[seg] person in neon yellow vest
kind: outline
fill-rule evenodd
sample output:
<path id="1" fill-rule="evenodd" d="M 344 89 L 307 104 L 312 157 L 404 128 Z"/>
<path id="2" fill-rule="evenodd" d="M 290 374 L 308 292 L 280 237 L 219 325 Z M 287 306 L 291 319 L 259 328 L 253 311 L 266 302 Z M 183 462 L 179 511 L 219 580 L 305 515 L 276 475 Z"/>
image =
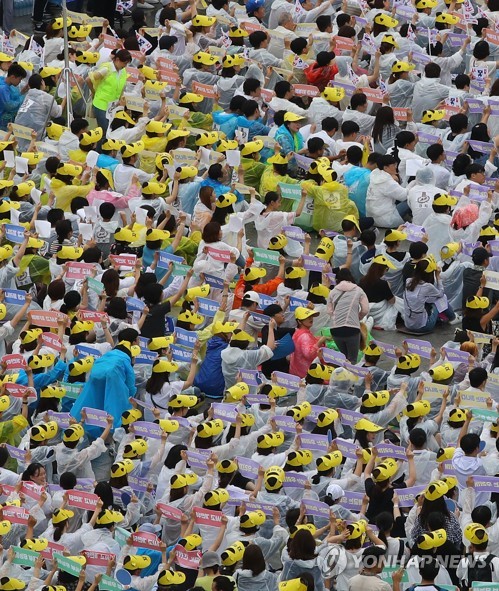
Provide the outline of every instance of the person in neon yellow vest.
<path id="1" fill-rule="evenodd" d="M 122 49 L 114 52 L 111 57 L 111 62 L 103 63 L 95 72 L 91 72 L 87 78 L 86 81 L 93 95 L 93 104 L 95 116 L 99 125 L 105 133 L 109 123 L 106 117 L 106 112 L 109 106 L 109 104 L 120 99 L 124 90 L 128 75 L 126 71 L 126 67 L 132 60 L 131 54 L 126 50 Z"/>

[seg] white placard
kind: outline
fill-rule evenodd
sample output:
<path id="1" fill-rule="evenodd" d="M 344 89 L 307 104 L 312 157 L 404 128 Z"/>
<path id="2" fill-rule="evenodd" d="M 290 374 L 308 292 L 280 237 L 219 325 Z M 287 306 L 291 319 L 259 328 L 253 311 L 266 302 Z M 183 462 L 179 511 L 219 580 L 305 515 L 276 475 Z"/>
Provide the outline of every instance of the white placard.
<path id="1" fill-rule="evenodd" d="M 35 220 L 35 228 L 37 233 L 40 238 L 49 238 L 51 235 L 51 226 L 50 222 L 43 220 Z"/>

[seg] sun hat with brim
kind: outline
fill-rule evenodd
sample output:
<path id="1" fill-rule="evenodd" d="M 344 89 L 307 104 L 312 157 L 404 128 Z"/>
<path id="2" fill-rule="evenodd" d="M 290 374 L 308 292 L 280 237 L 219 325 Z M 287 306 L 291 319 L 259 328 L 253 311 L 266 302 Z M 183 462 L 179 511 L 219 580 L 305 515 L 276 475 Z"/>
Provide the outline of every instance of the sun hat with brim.
<path id="1" fill-rule="evenodd" d="M 456 205 L 457 201 L 458 201 L 456 197 L 443 193 L 439 193 L 434 196 L 433 200 L 433 204 L 439 206 L 452 206 Z"/>
<path id="2" fill-rule="evenodd" d="M 128 144 L 121 148 L 120 151 L 123 158 L 128 158 L 138 154 L 145 149 L 145 145 L 143 141 L 138 141 L 132 144 Z"/>
<path id="3" fill-rule="evenodd" d="M 191 408 L 195 406 L 198 402 L 198 397 L 196 396 L 184 394 L 174 394 L 168 402 L 168 406 L 174 408 Z"/>
<path id="4" fill-rule="evenodd" d="M 0 580 L 0 591 L 19 591 L 24 590 L 26 586 L 25 582 L 19 579 L 11 577 L 2 577 Z"/>
<path id="5" fill-rule="evenodd" d="M 181 321 L 196 325 L 201 325 L 204 321 L 204 316 L 186 309 L 178 315 L 178 320 Z"/>
<path id="6" fill-rule="evenodd" d="M 214 419 L 212 420 L 198 424 L 196 428 L 196 436 L 205 439 L 211 437 L 217 436 L 223 432 L 224 426 L 222 419 Z"/>
<path id="7" fill-rule="evenodd" d="M 342 463 L 343 459 L 343 454 L 338 450 L 326 454 L 316 459 L 316 467 L 319 472 L 325 472 L 337 467 Z"/>
<path id="8" fill-rule="evenodd" d="M 191 61 L 207 66 L 212 66 L 219 61 L 219 57 L 205 52 L 200 51 L 194 55 Z"/>
<path id="9" fill-rule="evenodd" d="M 14 61 L 15 58 L 14 57 L 3 52 L 0 52 L 0 62 L 5 63 Z"/>
<path id="10" fill-rule="evenodd" d="M 433 110 L 424 110 L 422 114 L 422 120 L 421 118 L 422 123 L 427 123 L 444 119 L 445 115 L 445 110 L 439 109 L 435 109 Z"/>
<path id="11" fill-rule="evenodd" d="M 481 297 L 474 295 L 470 296 L 466 299 L 466 308 L 471 309 L 487 309 L 490 304 L 489 298 L 484 296 Z"/>
<path id="12" fill-rule="evenodd" d="M 437 23 L 441 23 L 451 25 L 455 25 L 459 23 L 460 19 L 458 16 L 449 14 L 447 13 L 441 13 L 436 15 L 435 22 Z"/>
<path id="13" fill-rule="evenodd" d="M 391 458 L 386 458 L 372 470 L 372 477 L 375 482 L 381 482 L 387 480 L 391 478 L 396 474 L 398 469 L 398 465 L 397 461 Z"/>
<path id="14" fill-rule="evenodd" d="M 390 394 L 388 390 L 381 390 L 383 391 L 368 392 L 362 396 L 361 401 L 361 405 L 366 408 L 376 408 L 385 406 L 389 402 L 390 398 Z"/>
<path id="15" fill-rule="evenodd" d="M 378 255 L 373 258 L 372 263 L 378 263 L 376 264 L 382 265 L 388 268 L 389 269 L 396 269 L 395 265 L 385 256 L 383 255 Z"/>
<path id="16" fill-rule="evenodd" d="M 267 162 L 272 164 L 283 165 L 288 164 L 288 158 L 284 156 L 279 153 L 277 153 L 267 159 Z"/>
<path id="17" fill-rule="evenodd" d="M 172 373 L 177 371 L 179 367 L 177 363 L 169 360 L 165 358 L 157 359 L 153 362 L 152 373 Z"/>
<path id="18" fill-rule="evenodd" d="M 43 78 L 51 77 L 52 76 L 56 76 L 60 74 L 62 70 L 63 69 L 59 67 L 45 66 L 39 72 L 40 76 Z"/>
<path id="19" fill-rule="evenodd" d="M 170 482 L 170 488 L 175 489 L 183 488 L 187 486 L 190 486 L 194 484 L 198 481 L 198 476 L 193 473 L 186 473 L 182 474 L 175 474 L 171 477 Z"/>
<path id="20" fill-rule="evenodd" d="M 431 407 L 431 403 L 427 400 L 420 400 L 413 403 L 407 405 L 403 412 L 404 415 L 410 418 L 416 418 L 420 417 L 425 416 L 430 413 Z"/>
<path id="21" fill-rule="evenodd" d="M 192 20 L 192 25 L 195 26 L 208 27 L 214 25 L 217 20 L 217 18 L 204 15 L 196 15 Z"/>
<path id="22" fill-rule="evenodd" d="M 431 482 L 424 491 L 424 495 L 427 500 L 432 501 L 436 500 L 444 496 L 449 490 L 447 484 L 441 480 L 436 480 L 438 481 Z"/>
<path id="23" fill-rule="evenodd" d="M 387 230 L 383 239 L 385 243 L 386 242 L 395 242 L 404 240 L 408 237 L 406 233 L 399 230 Z"/>
<path id="24" fill-rule="evenodd" d="M 255 341 L 255 338 L 242 329 L 235 329 L 233 333 L 232 334 L 231 341 L 240 342 L 247 342 L 251 343 Z"/>
<path id="25" fill-rule="evenodd" d="M 377 24 L 388 27 L 389 28 L 395 28 L 398 24 L 398 20 L 395 19 L 383 13 L 380 13 L 374 17 L 374 22 Z"/>
<path id="26" fill-rule="evenodd" d="M 300 121 L 305 119 L 305 117 L 296 114 L 296 113 L 289 111 L 285 113 L 284 117 L 284 121 L 287 122 L 295 122 Z"/>
<path id="27" fill-rule="evenodd" d="M 107 525 L 119 523 L 124 519 L 123 515 L 118 511 L 108 509 L 104 509 L 99 515 L 97 519 L 96 523 L 100 525 Z"/>
<path id="28" fill-rule="evenodd" d="M 26 158 L 28 161 L 28 165 L 30 166 L 34 166 L 41 162 L 45 156 L 45 154 L 41 152 L 25 152 L 21 154 L 21 158 Z M 34 188 L 35 184 L 32 180 L 31 180 L 32 185 Z M 20 183 L 23 184 L 25 183 Z"/>
<path id="29" fill-rule="evenodd" d="M 94 64 L 98 62 L 100 58 L 99 52 L 85 51 L 77 51 L 75 59 L 76 62 L 81 63 Z"/>
<path id="30" fill-rule="evenodd" d="M 219 488 L 208 492 L 204 495 L 203 504 L 206 507 L 211 507 L 220 505 L 227 502 L 229 500 L 230 496 L 229 492 L 225 489 Z"/>
<path id="31" fill-rule="evenodd" d="M 300 306 L 295 309 L 294 315 L 296 320 L 302 321 L 307 319 L 311 317 L 315 317 L 319 315 L 319 312 L 313 309 L 307 308 Z"/>
<path id="32" fill-rule="evenodd" d="M 472 522 L 466 525 L 464 529 L 464 536 L 471 544 L 476 545 L 487 543 L 489 539 L 487 531 L 485 527 L 481 524 Z"/>
<path id="33" fill-rule="evenodd" d="M 198 103 L 202 102 L 204 100 L 204 96 L 196 93 L 188 92 L 181 96 L 179 100 L 179 104 L 183 104 Z M 190 132 L 179 134 L 179 132 L 183 132 L 185 130 L 173 130 L 169 133 L 175 132 L 177 133 L 176 137 L 187 137 Z M 169 138 L 168 142 L 169 141 L 174 138 Z"/>
<path id="34" fill-rule="evenodd" d="M 328 101 L 333 102 L 340 102 L 345 97 L 346 93 L 344 88 L 338 87 L 326 87 L 321 95 Z"/>
<path id="35" fill-rule="evenodd" d="M 430 369 L 428 373 L 432 376 L 433 380 L 438 382 L 447 380 L 454 375 L 454 368 L 452 364 L 448 362 L 445 363 Z"/>
<path id="36" fill-rule="evenodd" d="M 125 110 L 120 110 L 114 113 L 114 119 L 122 120 L 127 122 L 134 126 L 135 122 L 128 113 L 127 114 Z M 123 145 L 127 145 L 124 142 Z M 106 140 L 109 141 L 111 140 Z"/>
<path id="37" fill-rule="evenodd" d="M 439 547 L 443 545 L 447 540 L 447 534 L 445 529 L 439 529 L 432 532 L 423 534 L 418 537 L 416 542 L 417 547 L 422 550 L 431 550 Z"/>
<path id="38" fill-rule="evenodd" d="M 378 432 L 384 429 L 382 427 L 367 419 L 361 419 L 355 424 L 354 429 L 357 430 L 361 430 L 369 432 Z"/>
<path id="39" fill-rule="evenodd" d="M 440 448 L 437 453 L 436 457 L 436 461 L 439 462 L 450 460 L 453 458 L 456 448 L 454 447 L 449 447 L 445 448 Z"/>
<path id="40" fill-rule="evenodd" d="M 52 519 L 52 523 L 55 525 L 67 520 L 73 517 L 75 513 L 71 510 L 67 509 L 57 509 L 53 511 Z"/>
<path id="41" fill-rule="evenodd" d="M 103 129 L 100 127 L 98 127 L 88 132 L 84 132 L 80 138 L 80 145 L 85 146 L 90 146 L 97 143 L 102 139 L 103 135 Z"/>
<path id="42" fill-rule="evenodd" d="M 130 571 L 141 570 L 150 566 L 151 562 L 151 557 L 146 555 L 138 555 L 134 554 L 125 556 L 123 560 L 123 568 Z"/>
<path id="43" fill-rule="evenodd" d="M 259 140 L 255 140 L 250 142 L 246 142 L 241 148 L 241 155 L 243 156 L 247 156 L 254 153 L 260 152 L 263 148 L 264 146 L 263 141 Z"/>
<path id="44" fill-rule="evenodd" d="M 159 573 L 157 580 L 158 586 L 169 586 L 180 585 L 184 583 L 186 579 L 186 574 L 180 571 L 175 571 L 168 569 L 169 570 L 164 570 Z"/>
<path id="45" fill-rule="evenodd" d="M 405 61 L 397 61 L 392 64 L 392 65 L 391 69 L 392 73 L 397 73 L 410 72 L 415 69 L 416 65 Z"/>
<path id="46" fill-rule="evenodd" d="M 381 42 L 384 43 L 391 45 L 396 48 L 399 48 L 399 45 L 395 39 L 393 35 L 387 34 L 385 34 L 382 39 Z"/>

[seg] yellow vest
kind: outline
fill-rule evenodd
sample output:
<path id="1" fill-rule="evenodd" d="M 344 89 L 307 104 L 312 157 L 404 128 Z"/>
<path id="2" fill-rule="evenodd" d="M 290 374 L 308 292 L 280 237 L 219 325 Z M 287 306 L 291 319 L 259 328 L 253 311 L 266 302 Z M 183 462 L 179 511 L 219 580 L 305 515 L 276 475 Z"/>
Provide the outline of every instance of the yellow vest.
<path id="1" fill-rule="evenodd" d="M 93 104 L 96 108 L 103 110 L 107 110 L 110 103 L 119 99 L 125 86 L 128 75 L 125 68 L 121 69 L 118 73 L 115 69 L 113 63 L 107 63 L 102 65 L 109 70 L 109 74 L 98 82 L 94 97 Z"/>

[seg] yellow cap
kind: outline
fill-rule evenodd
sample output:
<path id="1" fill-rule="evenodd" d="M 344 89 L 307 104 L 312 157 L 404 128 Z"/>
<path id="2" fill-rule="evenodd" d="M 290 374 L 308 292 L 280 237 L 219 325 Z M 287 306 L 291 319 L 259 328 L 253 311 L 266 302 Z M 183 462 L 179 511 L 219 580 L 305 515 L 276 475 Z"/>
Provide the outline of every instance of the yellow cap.
<path id="1" fill-rule="evenodd" d="M 422 120 L 421 118 L 422 123 L 427 123 L 435 121 L 439 121 L 443 119 L 445 116 L 445 110 L 433 109 L 435 110 L 424 110 L 422 116 Z"/>
<path id="2" fill-rule="evenodd" d="M 432 376 L 433 380 L 438 382 L 446 380 L 450 378 L 454 375 L 454 368 L 452 364 L 448 362 L 440 365 L 429 370 L 429 374 Z"/>
<path id="3" fill-rule="evenodd" d="M 427 400 L 420 400 L 413 403 L 407 405 L 403 412 L 404 415 L 412 418 L 416 418 L 420 417 L 425 416 L 430 413 L 431 408 L 431 403 Z"/>
<path id="4" fill-rule="evenodd" d="M 325 99 L 331 102 L 340 102 L 345 96 L 345 89 L 341 87 L 326 87 L 322 94 Z"/>

